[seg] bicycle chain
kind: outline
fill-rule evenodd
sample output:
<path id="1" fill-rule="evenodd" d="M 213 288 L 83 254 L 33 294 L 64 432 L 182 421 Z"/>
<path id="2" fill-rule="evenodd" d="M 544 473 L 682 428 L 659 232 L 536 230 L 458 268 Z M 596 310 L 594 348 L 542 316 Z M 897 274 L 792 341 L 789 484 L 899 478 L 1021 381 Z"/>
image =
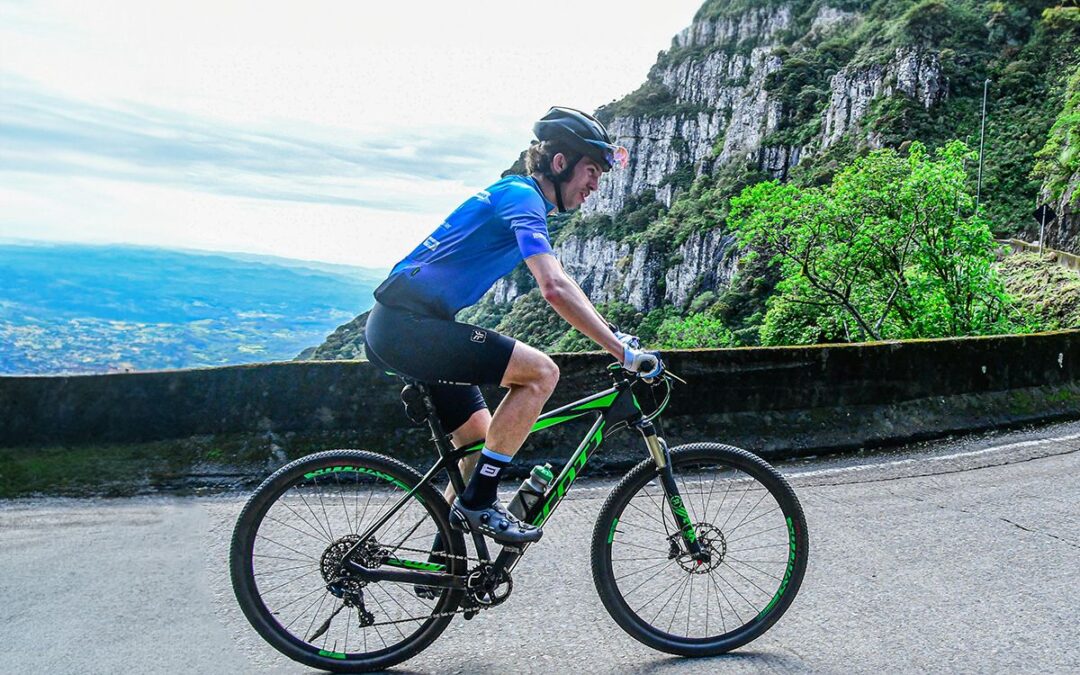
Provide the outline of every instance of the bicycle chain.
<path id="1" fill-rule="evenodd" d="M 431 618 L 440 618 L 490 609 L 498 605 L 488 605 L 477 604 L 467 607 L 460 607 L 454 611 L 429 614 L 423 617 L 402 619 L 373 623 L 372 626 L 390 625 L 404 623 L 425 621 Z M 484 562 L 477 557 L 461 556 L 441 552 L 435 555 L 445 559 L 463 560 L 468 564 L 472 560 L 478 565 Z M 391 549 L 391 552 L 402 551 L 420 553 L 431 553 L 431 549 L 422 549 L 398 546 Z"/>
<path id="2" fill-rule="evenodd" d="M 441 558 L 448 559 L 463 560 L 467 562 L 472 561 L 476 562 L 478 564 L 492 561 L 484 561 L 476 557 L 454 555 L 443 552 L 439 552 L 434 554 Z M 421 553 L 432 553 L 431 549 L 420 549 L 400 546 L 390 549 L 391 552 L 402 551 Z"/>

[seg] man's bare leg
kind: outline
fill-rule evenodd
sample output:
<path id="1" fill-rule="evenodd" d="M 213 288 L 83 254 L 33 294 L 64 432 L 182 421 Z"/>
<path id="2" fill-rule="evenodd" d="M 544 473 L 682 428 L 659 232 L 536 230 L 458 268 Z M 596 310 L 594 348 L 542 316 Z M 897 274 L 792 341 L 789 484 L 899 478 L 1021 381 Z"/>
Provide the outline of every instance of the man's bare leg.
<path id="1" fill-rule="evenodd" d="M 486 408 L 474 412 L 467 421 L 452 432 L 452 443 L 455 448 L 461 448 L 475 443 L 486 438 L 492 418 L 490 411 Z M 468 455 L 459 461 L 459 468 L 462 474 L 463 480 L 468 483 L 479 457 L 479 452 Z M 452 503 L 456 495 L 453 485 L 449 483 L 443 493 L 448 503 Z"/>
<path id="2" fill-rule="evenodd" d="M 451 512 L 451 523 L 460 529 L 482 532 L 505 544 L 523 544 L 538 541 L 543 533 L 539 527 L 519 522 L 498 503 L 497 491 L 499 476 L 523 443 L 558 381 L 558 368 L 548 356 L 519 342 L 515 346 L 501 384 L 510 389 L 492 417 L 483 449 L 465 491 L 455 499 Z"/>
<path id="3" fill-rule="evenodd" d="M 558 382 L 559 370 L 555 363 L 545 354 L 518 341 L 500 385 L 510 389 L 499 405 L 491 420 L 486 437 L 486 447 L 509 457 L 514 456 L 521 447 Z"/>
<path id="4" fill-rule="evenodd" d="M 475 412 L 467 422 L 453 431 L 452 436 L 454 447 L 462 447 L 484 439 L 486 447 L 509 457 L 514 456 L 520 448 L 558 382 L 559 372 L 557 367 L 547 355 L 518 341 L 515 347 L 503 377 L 502 386 L 510 389 L 492 416 L 487 409 Z M 467 484 L 479 458 L 478 452 L 460 460 L 458 465 Z M 444 492 L 447 501 L 452 502 L 456 495 L 452 485 L 448 485 Z"/>

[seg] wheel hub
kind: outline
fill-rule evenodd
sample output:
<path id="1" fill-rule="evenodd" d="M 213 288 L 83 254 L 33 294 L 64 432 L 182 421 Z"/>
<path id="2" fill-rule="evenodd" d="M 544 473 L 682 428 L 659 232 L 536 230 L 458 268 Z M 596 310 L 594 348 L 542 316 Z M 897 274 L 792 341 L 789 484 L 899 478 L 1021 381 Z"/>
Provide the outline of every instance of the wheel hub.
<path id="1" fill-rule="evenodd" d="M 721 530 L 710 523 L 704 522 L 694 524 L 698 544 L 704 553 L 708 554 L 708 560 L 699 560 L 691 553 L 679 550 L 676 556 L 672 556 L 685 571 L 695 574 L 705 574 L 719 567 L 723 562 L 727 552 L 727 542 Z M 672 548 L 677 549 L 676 543 L 672 540 Z"/>

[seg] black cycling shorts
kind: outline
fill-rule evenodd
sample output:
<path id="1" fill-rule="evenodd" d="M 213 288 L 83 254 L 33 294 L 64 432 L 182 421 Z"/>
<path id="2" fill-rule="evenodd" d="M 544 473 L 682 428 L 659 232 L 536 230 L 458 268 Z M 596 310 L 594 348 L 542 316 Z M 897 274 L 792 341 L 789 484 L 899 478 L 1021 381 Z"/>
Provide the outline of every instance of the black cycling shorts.
<path id="1" fill-rule="evenodd" d="M 376 302 L 368 317 L 365 330 L 365 347 L 369 360 L 380 367 L 429 384 L 438 415 L 445 431 L 451 432 L 466 422 L 474 412 L 487 408 L 486 403 L 477 385 L 501 383 L 515 345 L 515 340 L 490 330 L 389 306 Z"/>

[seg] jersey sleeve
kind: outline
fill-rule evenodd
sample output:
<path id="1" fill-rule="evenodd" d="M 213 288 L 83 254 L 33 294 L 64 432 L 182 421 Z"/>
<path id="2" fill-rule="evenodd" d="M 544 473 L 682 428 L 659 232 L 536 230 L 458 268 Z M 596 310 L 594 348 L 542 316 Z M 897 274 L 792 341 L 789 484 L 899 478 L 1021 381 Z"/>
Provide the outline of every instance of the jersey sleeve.
<path id="1" fill-rule="evenodd" d="M 495 209 L 497 214 L 515 235 L 523 259 L 534 255 L 552 252 L 543 200 L 528 186 L 515 187 L 504 192 Z"/>

